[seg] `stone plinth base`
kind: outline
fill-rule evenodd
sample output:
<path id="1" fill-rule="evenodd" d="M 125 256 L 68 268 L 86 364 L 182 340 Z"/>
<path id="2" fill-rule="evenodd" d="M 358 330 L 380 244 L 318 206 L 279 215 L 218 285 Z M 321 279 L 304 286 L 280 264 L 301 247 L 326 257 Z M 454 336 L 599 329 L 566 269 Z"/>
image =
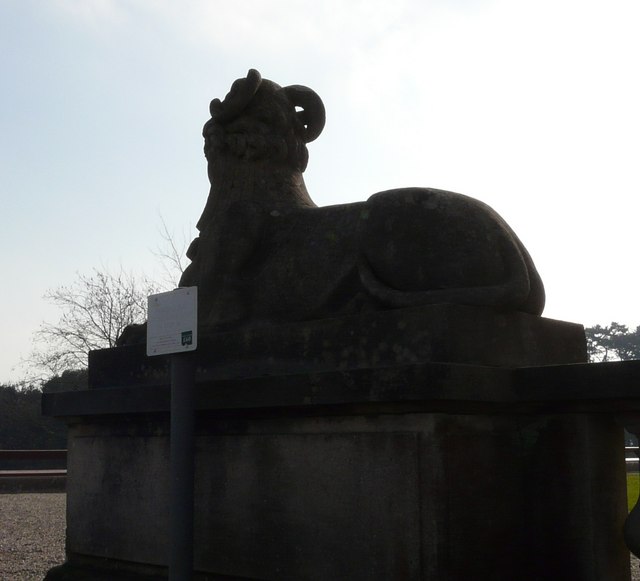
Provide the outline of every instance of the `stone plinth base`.
<path id="1" fill-rule="evenodd" d="M 380 312 L 348 317 L 296 323 L 201 336 L 197 353 L 199 382 L 271 375 L 283 375 L 434 362 L 440 362 L 505 367 L 517 367 L 586 362 L 587 358 L 584 328 L 580 325 L 547 319 L 521 313 L 499 313 L 490 309 L 456 305 L 433 305 L 423 307 Z M 90 352 L 89 383 L 95 388 L 127 385 L 160 385 L 168 383 L 168 357 L 145 357 L 145 345 Z"/>
<path id="2" fill-rule="evenodd" d="M 629 375 L 640 377 L 640 369 L 627 367 L 625 373 L 610 371 L 606 387 L 590 370 L 598 366 L 576 365 L 516 369 L 426 361 L 377 366 L 361 357 L 359 368 L 268 375 L 246 369 L 244 379 L 220 378 L 216 369 L 201 368 L 207 353 L 200 353 L 197 411 L 195 561 L 196 579 L 348 580 L 443 580 L 537 581 L 544 579 L 599 581 L 629 578 L 629 558 L 621 533 L 627 510 L 623 432 L 614 420 L 615 411 L 640 408 L 626 382 Z M 141 378 L 130 370 L 143 369 L 145 361 L 130 361 L 121 386 L 45 396 L 44 413 L 65 418 L 69 426 L 67 564 L 50 572 L 47 579 L 149 579 L 165 577 L 168 554 L 169 476 L 168 385 L 127 387 Z M 121 352 L 104 354 L 106 358 L 128 357 Z"/>

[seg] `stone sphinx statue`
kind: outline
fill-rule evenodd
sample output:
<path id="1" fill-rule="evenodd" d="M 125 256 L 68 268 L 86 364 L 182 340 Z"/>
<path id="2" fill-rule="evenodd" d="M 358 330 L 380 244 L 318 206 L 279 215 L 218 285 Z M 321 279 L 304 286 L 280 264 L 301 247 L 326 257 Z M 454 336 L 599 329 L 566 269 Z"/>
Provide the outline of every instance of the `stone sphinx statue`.
<path id="1" fill-rule="evenodd" d="M 484 203 L 463 195 L 429 188 L 406 188 L 376 193 L 364 202 L 318 208 L 309 196 L 302 175 L 309 159 L 306 144 L 319 137 L 325 122 L 325 109 L 317 93 L 299 85 L 282 87 L 250 70 L 246 78 L 236 80 L 224 100 L 213 99 L 210 108 L 211 116 L 203 131 L 211 190 L 198 225 L 199 234 L 186 252 L 191 261 L 180 281 L 180 286 L 198 286 L 200 326 L 217 330 L 272 323 L 315 319 L 379 310 L 444 303 L 484 306 L 501 310 L 540 314 L 545 303 L 543 284 L 525 247 L 501 217 Z"/>

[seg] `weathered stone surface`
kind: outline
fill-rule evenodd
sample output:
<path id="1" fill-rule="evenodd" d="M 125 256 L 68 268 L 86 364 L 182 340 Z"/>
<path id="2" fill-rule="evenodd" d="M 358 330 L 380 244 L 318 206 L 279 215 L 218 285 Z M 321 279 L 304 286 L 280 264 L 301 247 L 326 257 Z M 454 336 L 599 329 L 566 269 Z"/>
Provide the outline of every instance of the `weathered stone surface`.
<path id="1" fill-rule="evenodd" d="M 354 316 L 249 328 L 223 333 L 215 333 L 201 330 L 200 346 L 197 353 L 200 381 L 298 373 L 367 368 L 430 362 L 464 363 L 492 366 L 530 366 L 585 362 L 587 357 L 583 326 L 547 319 L 523 313 L 506 313 L 487 308 L 458 305 L 430 305 L 420 307 L 362 314 Z M 92 387 L 108 387 L 116 385 L 156 385 L 168 382 L 168 364 L 166 358 L 144 358 L 144 346 L 139 345 L 91 352 L 90 357 L 89 382 Z"/>
<path id="2" fill-rule="evenodd" d="M 628 578 L 628 553 L 622 539 L 626 500 L 622 429 L 614 420 L 623 405 L 628 413 L 640 411 L 640 397 L 629 378 L 640 379 L 640 361 L 607 366 L 609 383 L 600 383 L 600 366 L 587 364 L 514 370 L 463 365 L 431 364 L 204 383 L 199 387 L 196 472 L 196 567 L 202 579 L 388 579 L 505 580 L 574 579 L 584 581 Z M 163 571 L 167 553 L 168 442 L 167 388 L 96 389 L 81 393 L 45 395 L 49 411 L 70 421 L 68 552 L 67 573 L 78 566 L 118 567 L 120 571 Z M 109 396 L 112 403 L 101 410 L 78 407 L 77 401 L 89 398 L 104 403 Z M 153 397 L 137 399 L 138 409 L 127 407 L 127 394 L 141 391 Z"/>
<path id="3" fill-rule="evenodd" d="M 166 426 L 162 423 L 144 422 L 141 426 L 134 423 L 112 424 L 107 431 L 72 428 L 69 440 L 69 456 L 67 494 L 67 549 L 80 554 L 151 564 L 166 564 L 165 558 L 168 553 L 169 452 Z M 166 531 L 159 535 L 156 531 Z"/>
<path id="4" fill-rule="evenodd" d="M 268 323 L 315 319 L 395 308 L 447 303 L 497 307 L 504 310 L 541 314 L 545 301 L 542 282 L 525 247 L 501 217 L 487 205 L 464 195 L 429 188 L 408 188 L 376 193 L 365 202 L 317 208 L 306 189 L 302 174 L 309 160 L 306 145 L 321 133 L 325 119 L 324 107 L 317 93 L 303 86 L 280 87 L 251 70 L 246 79 L 238 79 L 225 99 L 212 101 L 210 118 L 203 130 L 211 190 L 197 227 L 200 232 L 187 253 L 192 262 L 181 277 L 180 286 L 199 286 L 199 323 L 221 330 Z"/>
<path id="5" fill-rule="evenodd" d="M 543 412 L 566 413 L 604 413 L 627 419 L 629 425 L 636 423 L 640 414 L 640 398 L 637 387 L 640 377 L 640 361 L 628 361 L 602 364 L 583 364 L 512 369 L 433 363 L 346 371 L 259 377 L 251 379 L 205 381 L 196 385 L 196 409 L 225 416 L 243 409 L 248 415 L 278 413 L 283 409 L 295 410 L 305 415 L 330 413 L 337 406 L 343 406 L 341 413 L 366 408 L 373 413 L 381 404 L 388 413 L 427 412 L 476 414 L 493 413 L 535 414 Z M 169 385 L 143 386 L 101 389 L 43 395 L 43 414 L 56 417 L 85 417 L 168 413 L 170 405 Z"/>
<path id="6" fill-rule="evenodd" d="M 621 450 L 621 431 L 596 416 L 577 428 L 575 416 L 541 418 L 531 424 L 506 417 L 384 416 L 288 421 L 214 422 L 214 434 L 198 438 L 196 570 L 251 579 L 467 579 L 471 569 L 474 579 L 535 580 L 542 578 L 604 579 L 623 578 L 627 554 L 619 536 L 624 513 L 624 483 L 605 481 L 598 475 L 625 474 L 620 458 L 609 454 L 595 458 L 587 443 L 605 434 Z M 156 464 L 167 448 L 166 433 L 155 427 L 151 433 L 138 433 L 135 440 L 147 439 L 157 452 L 124 458 L 125 448 L 137 449 L 122 431 L 77 434 L 81 464 L 73 468 L 80 482 L 70 497 L 69 523 L 94 523 L 69 532 L 68 550 L 72 561 L 74 554 L 94 556 L 96 563 L 129 561 L 163 566 L 166 562 L 166 524 L 167 464 Z M 580 450 L 572 461 L 566 450 Z M 91 490 L 112 491 L 99 497 Z"/>

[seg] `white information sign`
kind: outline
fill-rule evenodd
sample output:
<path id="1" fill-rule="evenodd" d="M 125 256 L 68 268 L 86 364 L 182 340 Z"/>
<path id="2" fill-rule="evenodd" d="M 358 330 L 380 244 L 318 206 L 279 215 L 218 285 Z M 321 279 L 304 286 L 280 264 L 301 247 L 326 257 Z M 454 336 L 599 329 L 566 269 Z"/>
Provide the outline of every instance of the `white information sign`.
<path id="1" fill-rule="evenodd" d="M 151 356 L 193 351 L 197 348 L 197 287 L 186 287 L 167 292 L 148 296 L 147 352 L 147 356 Z"/>

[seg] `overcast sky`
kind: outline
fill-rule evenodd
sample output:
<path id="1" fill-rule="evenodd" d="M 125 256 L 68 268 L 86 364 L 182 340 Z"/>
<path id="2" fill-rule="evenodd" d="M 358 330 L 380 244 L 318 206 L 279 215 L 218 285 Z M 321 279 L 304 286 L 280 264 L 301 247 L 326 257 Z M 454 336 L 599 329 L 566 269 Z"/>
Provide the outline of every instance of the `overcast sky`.
<path id="1" fill-rule="evenodd" d="M 384 0 L 266 0 L 1 0 L 0 7 L 0 186 L 2 195 L 0 337 L 0 381 L 18 379 L 25 369 L 15 368 L 31 351 L 31 336 L 42 320 L 55 320 L 58 313 L 41 298 L 44 293 L 98 267 L 142 271 L 157 277 L 160 215 L 177 237 L 192 237 L 208 191 L 201 133 L 211 98 L 225 96 L 232 81 L 254 68 L 281 85 L 304 84 L 316 90 L 326 103 L 327 123 L 324 133 L 310 147 L 310 164 L 305 176 L 310 193 L 319 206 L 365 199 L 377 191 L 404 186 L 428 186 L 469 194 L 489 204 L 511 224 L 529 250 L 545 282 L 548 300 L 544 316 L 590 325 L 614 320 L 633 326 L 640 324 L 637 226 L 640 188 L 640 0 Z"/>

